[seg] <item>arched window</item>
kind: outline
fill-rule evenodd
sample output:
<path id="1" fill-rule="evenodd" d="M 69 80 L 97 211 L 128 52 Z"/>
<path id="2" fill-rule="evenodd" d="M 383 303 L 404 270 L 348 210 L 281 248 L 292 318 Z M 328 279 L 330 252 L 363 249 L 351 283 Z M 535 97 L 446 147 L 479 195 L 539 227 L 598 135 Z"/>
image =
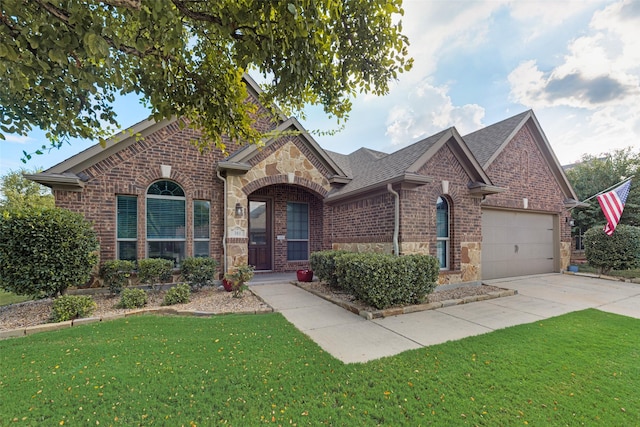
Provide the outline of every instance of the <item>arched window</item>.
<path id="1" fill-rule="evenodd" d="M 186 200 L 184 191 L 179 185 L 172 181 L 165 180 L 155 182 L 148 188 L 146 202 L 147 234 L 147 258 L 164 258 L 174 261 L 174 267 L 178 267 L 185 256 L 186 226 L 186 219 L 185 208 Z"/>
<path id="2" fill-rule="evenodd" d="M 450 221 L 449 208 L 449 204 L 446 199 L 438 196 L 436 208 L 436 221 L 437 243 L 437 257 L 439 261 L 441 270 L 446 270 L 450 268 L 449 253 L 450 255 L 449 240 L 450 232 L 449 225 Z"/>

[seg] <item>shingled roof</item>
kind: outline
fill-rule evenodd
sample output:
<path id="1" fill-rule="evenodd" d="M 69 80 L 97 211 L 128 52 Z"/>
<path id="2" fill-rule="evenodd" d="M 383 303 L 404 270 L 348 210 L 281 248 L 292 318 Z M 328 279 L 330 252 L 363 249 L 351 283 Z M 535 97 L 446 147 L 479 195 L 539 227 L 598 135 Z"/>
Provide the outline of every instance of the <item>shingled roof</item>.
<path id="1" fill-rule="evenodd" d="M 475 185 L 476 191 L 483 192 L 493 192 L 500 191 L 492 183 L 475 159 L 463 140 L 454 128 L 449 128 L 390 154 L 380 152 L 362 148 L 348 155 L 327 152 L 352 179 L 343 187 L 331 193 L 326 200 L 330 202 L 381 188 L 388 184 L 401 183 L 408 185 L 420 186 L 433 181 L 433 177 L 418 174 L 418 170 L 445 144 L 449 143 L 452 149 L 469 175 L 471 184 Z"/>
<path id="2" fill-rule="evenodd" d="M 483 168 L 485 168 L 494 160 L 497 155 L 512 138 L 524 123 L 532 114 L 533 111 L 529 110 L 522 113 L 476 131 L 463 137 L 467 145 Z"/>

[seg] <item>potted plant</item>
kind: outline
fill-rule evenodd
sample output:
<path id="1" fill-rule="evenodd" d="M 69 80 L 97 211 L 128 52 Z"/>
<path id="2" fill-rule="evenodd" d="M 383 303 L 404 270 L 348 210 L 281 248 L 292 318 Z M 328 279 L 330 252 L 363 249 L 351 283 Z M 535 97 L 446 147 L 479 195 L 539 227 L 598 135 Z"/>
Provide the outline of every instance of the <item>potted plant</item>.
<path id="1" fill-rule="evenodd" d="M 246 282 L 250 281 L 253 277 L 254 273 L 254 267 L 249 265 L 243 264 L 245 265 L 234 266 L 224 277 L 223 284 L 226 290 L 225 281 L 230 284 L 231 290 L 233 293 L 233 297 L 237 298 L 241 297 L 244 290 L 248 289 Z"/>
<path id="2" fill-rule="evenodd" d="M 296 271 L 297 275 L 297 280 L 301 282 L 310 282 L 313 280 L 313 276 L 314 274 L 312 270 L 308 269 L 300 269 Z"/>

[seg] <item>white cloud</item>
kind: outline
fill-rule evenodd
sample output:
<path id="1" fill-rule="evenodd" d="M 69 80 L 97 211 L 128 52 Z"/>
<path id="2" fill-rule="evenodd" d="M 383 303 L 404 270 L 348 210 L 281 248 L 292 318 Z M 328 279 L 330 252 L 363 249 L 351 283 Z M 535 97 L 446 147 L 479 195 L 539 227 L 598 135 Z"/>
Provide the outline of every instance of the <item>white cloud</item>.
<path id="1" fill-rule="evenodd" d="M 631 146 L 638 146 L 637 140 L 640 129 L 640 105 L 637 100 L 640 93 L 640 42 L 636 30 L 640 25 L 640 3 L 620 0 L 594 13 L 588 28 L 583 35 L 572 40 L 568 45 L 562 62 L 549 70 L 541 70 L 537 61 L 532 59 L 521 62 L 507 77 L 511 86 L 510 95 L 512 100 L 537 110 L 546 110 L 543 114 L 549 116 L 555 114 L 563 119 L 553 120 L 546 131 L 559 157 L 566 162 L 576 160 L 583 153 L 595 154 Z M 575 114 L 575 120 L 569 119 L 568 114 Z"/>
<path id="2" fill-rule="evenodd" d="M 12 134 L 5 134 L 4 136 L 5 138 L 4 143 L 29 144 L 28 143 L 34 142 L 34 139 L 28 136 L 24 136 Z"/>
<path id="3" fill-rule="evenodd" d="M 451 98 L 447 95 L 448 90 L 447 86 L 436 87 L 424 80 L 405 101 L 392 107 L 386 118 L 386 135 L 390 138 L 392 145 L 406 145 L 419 139 L 433 134 L 454 125 L 462 135 L 471 132 L 482 126 L 481 122 L 485 113 L 484 109 L 476 104 L 470 104 L 459 106 L 453 105 Z"/>
<path id="4" fill-rule="evenodd" d="M 640 12 L 635 16 L 624 15 L 626 3 L 617 2 L 594 14 L 589 29 L 589 33 L 574 40 L 569 45 L 563 62 L 552 70 L 545 72 L 539 70 L 534 60 L 523 61 L 508 77 L 511 87 L 511 96 L 513 100 L 532 107 L 543 107 L 563 105 L 594 110 L 605 106 L 626 105 L 632 106 L 640 92 L 639 77 L 640 65 L 640 43 L 632 30 L 640 25 Z"/>

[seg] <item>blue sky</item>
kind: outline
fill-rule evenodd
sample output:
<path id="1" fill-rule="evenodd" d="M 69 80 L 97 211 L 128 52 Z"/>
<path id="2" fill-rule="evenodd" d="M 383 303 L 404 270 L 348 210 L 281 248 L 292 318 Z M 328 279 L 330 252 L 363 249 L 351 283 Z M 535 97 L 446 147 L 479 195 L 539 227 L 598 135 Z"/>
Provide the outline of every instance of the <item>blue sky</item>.
<path id="1" fill-rule="evenodd" d="M 598 154 L 631 146 L 637 151 L 640 146 L 640 37 L 636 35 L 640 24 L 640 2 L 623 1 L 551 0 L 434 1 L 404 0 L 403 28 L 411 43 L 410 54 L 415 60 L 414 68 L 392 83 L 390 93 L 383 97 L 362 94 L 356 99 L 345 129 L 336 135 L 315 137 L 322 147 L 346 154 L 362 147 L 391 152 L 448 127 L 455 126 L 463 135 L 529 109 L 533 109 L 561 164 L 574 163 L 584 154 Z M 33 152 L 46 142 L 42 133 L 34 132 L 28 137 L 9 136 L 1 145 L 0 174 L 21 168 L 50 167 L 94 144 L 90 141 L 74 141 L 69 145 L 42 156 L 36 156 L 24 166 L 21 162 L 22 151 Z M 146 112 L 134 96 L 117 100 L 116 109 L 121 126 L 125 128 L 145 118 Z M 309 108 L 304 126 L 311 131 L 337 128 L 336 124 L 325 117 L 320 108 Z"/>

